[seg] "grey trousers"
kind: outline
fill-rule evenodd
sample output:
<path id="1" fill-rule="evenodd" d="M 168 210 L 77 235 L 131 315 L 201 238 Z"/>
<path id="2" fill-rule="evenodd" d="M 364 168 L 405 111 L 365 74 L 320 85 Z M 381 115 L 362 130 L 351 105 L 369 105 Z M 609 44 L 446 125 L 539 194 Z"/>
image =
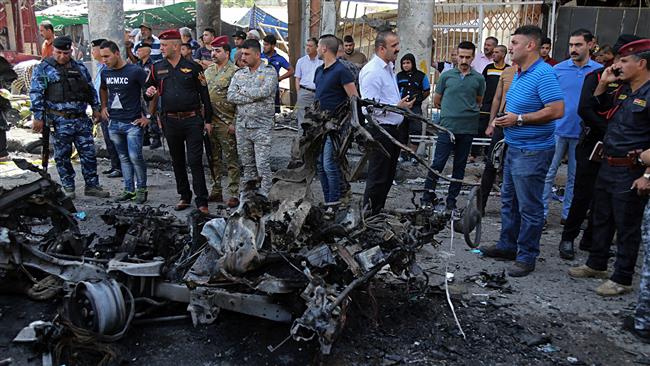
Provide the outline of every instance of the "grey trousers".
<path id="1" fill-rule="evenodd" d="M 295 110 L 298 123 L 298 135 L 301 136 L 303 132 L 301 125 L 303 123 L 305 114 L 305 108 L 311 105 L 314 101 L 315 93 L 302 88 L 300 88 L 297 93 L 297 97 L 296 106 Z"/>

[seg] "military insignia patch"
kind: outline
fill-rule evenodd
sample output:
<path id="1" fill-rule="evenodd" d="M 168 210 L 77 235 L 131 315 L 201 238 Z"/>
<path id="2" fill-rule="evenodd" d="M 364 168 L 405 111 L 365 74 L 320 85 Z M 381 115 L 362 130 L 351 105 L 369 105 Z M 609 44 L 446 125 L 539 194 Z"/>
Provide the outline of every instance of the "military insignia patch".
<path id="1" fill-rule="evenodd" d="M 189 73 L 193 70 L 189 68 L 180 68 L 180 71 L 184 73 Z"/>
<path id="2" fill-rule="evenodd" d="M 622 94 L 618 96 L 618 99 L 621 100 L 625 100 L 627 97 L 627 95 L 623 94 Z"/>
<path id="3" fill-rule="evenodd" d="M 202 86 L 206 86 L 207 84 L 207 82 L 205 76 L 203 72 L 200 72 L 198 76 L 198 78 Z"/>
<path id="4" fill-rule="evenodd" d="M 635 98 L 633 102 L 634 105 L 637 105 L 642 107 L 646 107 L 646 100 L 642 99 Z"/>

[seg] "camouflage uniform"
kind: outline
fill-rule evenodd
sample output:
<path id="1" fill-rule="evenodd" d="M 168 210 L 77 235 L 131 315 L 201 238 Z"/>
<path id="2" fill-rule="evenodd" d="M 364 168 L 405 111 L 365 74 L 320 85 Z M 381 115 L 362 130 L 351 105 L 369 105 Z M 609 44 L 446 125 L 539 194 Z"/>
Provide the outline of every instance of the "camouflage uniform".
<path id="1" fill-rule="evenodd" d="M 275 106 L 274 98 L 278 83 L 277 73 L 273 67 L 262 63 L 254 73 L 247 67 L 241 69 L 234 74 L 227 93 L 228 101 L 237 105 L 236 111 L 236 133 L 238 153 L 244 168 L 244 182 L 261 177 L 261 193 L 265 195 L 270 191 L 272 174 L 270 166 L 271 136 Z"/>
<path id="2" fill-rule="evenodd" d="M 229 62 L 219 71 L 216 64 L 210 65 L 204 72 L 207 81 L 210 98 L 214 114 L 212 120 L 213 130 L 210 138 L 212 147 L 213 163 L 213 175 L 217 180 L 213 182 L 211 193 L 217 195 L 222 195 L 221 176 L 223 164 L 227 165 L 229 182 L 228 187 L 228 192 L 232 197 L 237 197 L 240 180 L 240 171 L 239 160 L 237 152 L 237 142 L 234 134 L 228 132 L 229 127 L 234 124 L 235 114 L 235 105 L 227 101 L 228 88 L 233 76 L 238 69 L 233 63 Z"/>
<path id="3" fill-rule="evenodd" d="M 640 283 L 639 296 L 636 309 L 635 318 L 635 328 L 639 330 L 650 331 L 650 202 L 648 202 L 645 207 L 642 226 L 642 244 L 645 246 L 644 251 L 643 267 L 640 276 Z"/>
<path id="4" fill-rule="evenodd" d="M 34 69 L 31 84 L 30 96 L 31 100 L 31 110 L 35 119 L 45 121 L 45 128 L 53 127 L 54 145 L 54 157 L 62 185 L 66 188 L 75 188 L 75 172 L 70 161 L 73 142 L 79 154 L 82 173 L 86 184 L 86 188 L 99 186 L 96 155 L 94 142 L 92 134 L 93 123 L 86 114 L 86 109 L 89 103 L 95 111 L 99 108 L 97 96 L 94 90 L 91 77 L 86 67 L 80 62 L 73 60 L 65 65 L 70 83 L 64 83 L 59 71 L 55 66 L 56 62 L 53 58 L 48 58 L 42 62 Z M 55 96 L 53 90 L 64 84 L 68 84 L 63 89 L 62 95 Z"/>

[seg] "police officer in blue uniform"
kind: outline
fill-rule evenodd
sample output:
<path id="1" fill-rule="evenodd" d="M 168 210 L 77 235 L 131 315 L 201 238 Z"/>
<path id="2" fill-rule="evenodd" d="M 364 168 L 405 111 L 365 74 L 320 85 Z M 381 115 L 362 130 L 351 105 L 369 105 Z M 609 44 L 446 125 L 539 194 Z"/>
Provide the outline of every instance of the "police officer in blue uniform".
<path id="1" fill-rule="evenodd" d="M 631 286 L 641 239 L 641 225 L 644 208 L 650 188 L 650 167 L 645 167 L 640 158 L 640 153 L 650 148 L 650 40 L 644 39 L 625 44 L 619 51 L 620 60 L 610 67 L 604 70 L 594 93 L 598 111 L 608 113 L 607 130 L 602 141 L 603 151 L 601 155 L 603 160 L 596 179 L 592 210 L 593 230 L 591 251 L 585 265 L 572 268 L 568 273 L 573 277 L 606 278 L 610 244 L 616 231 L 617 251 L 613 274 L 595 290 L 597 294 L 603 296 L 617 296 L 633 291 Z M 623 84 L 614 95 L 607 93 L 608 85 L 617 82 Z"/>
<path id="2" fill-rule="evenodd" d="M 33 115 L 33 130 L 40 133 L 43 128 L 53 128 L 54 144 L 54 156 L 58 173 L 66 195 L 74 199 L 75 194 L 75 172 L 70 161 L 73 143 L 79 154 L 82 172 L 85 182 L 85 196 L 108 197 L 109 193 L 103 190 L 99 184 L 96 155 L 92 131 L 93 123 L 86 113 L 86 109 L 89 104 L 93 107 L 95 120 L 99 117 L 99 105 L 90 74 L 84 64 L 71 59 L 71 48 L 72 40 L 66 36 L 56 37 L 53 43 L 54 51 L 52 56 L 45 59 L 34 70 L 31 82 L 30 98 Z"/>

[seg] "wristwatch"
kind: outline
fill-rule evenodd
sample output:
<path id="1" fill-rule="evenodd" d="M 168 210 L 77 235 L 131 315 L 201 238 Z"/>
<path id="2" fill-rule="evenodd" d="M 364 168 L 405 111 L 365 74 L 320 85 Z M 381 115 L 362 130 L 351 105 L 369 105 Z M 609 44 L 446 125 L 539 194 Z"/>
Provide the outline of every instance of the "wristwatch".
<path id="1" fill-rule="evenodd" d="M 146 118 L 151 120 L 152 118 L 151 114 L 146 114 L 145 116 Z"/>
<path id="2" fill-rule="evenodd" d="M 650 180 L 650 173 L 647 173 L 647 172 L 643 174 L 643 177 L 648 180 Z"/>
<path id="3" fill-rule="evenodd" d="M 518 126 L 522 126 L 524 125 L 524 121 L 523 116 L 524 115 L 520 114 L 517 116 L 516 125 Z"/>

